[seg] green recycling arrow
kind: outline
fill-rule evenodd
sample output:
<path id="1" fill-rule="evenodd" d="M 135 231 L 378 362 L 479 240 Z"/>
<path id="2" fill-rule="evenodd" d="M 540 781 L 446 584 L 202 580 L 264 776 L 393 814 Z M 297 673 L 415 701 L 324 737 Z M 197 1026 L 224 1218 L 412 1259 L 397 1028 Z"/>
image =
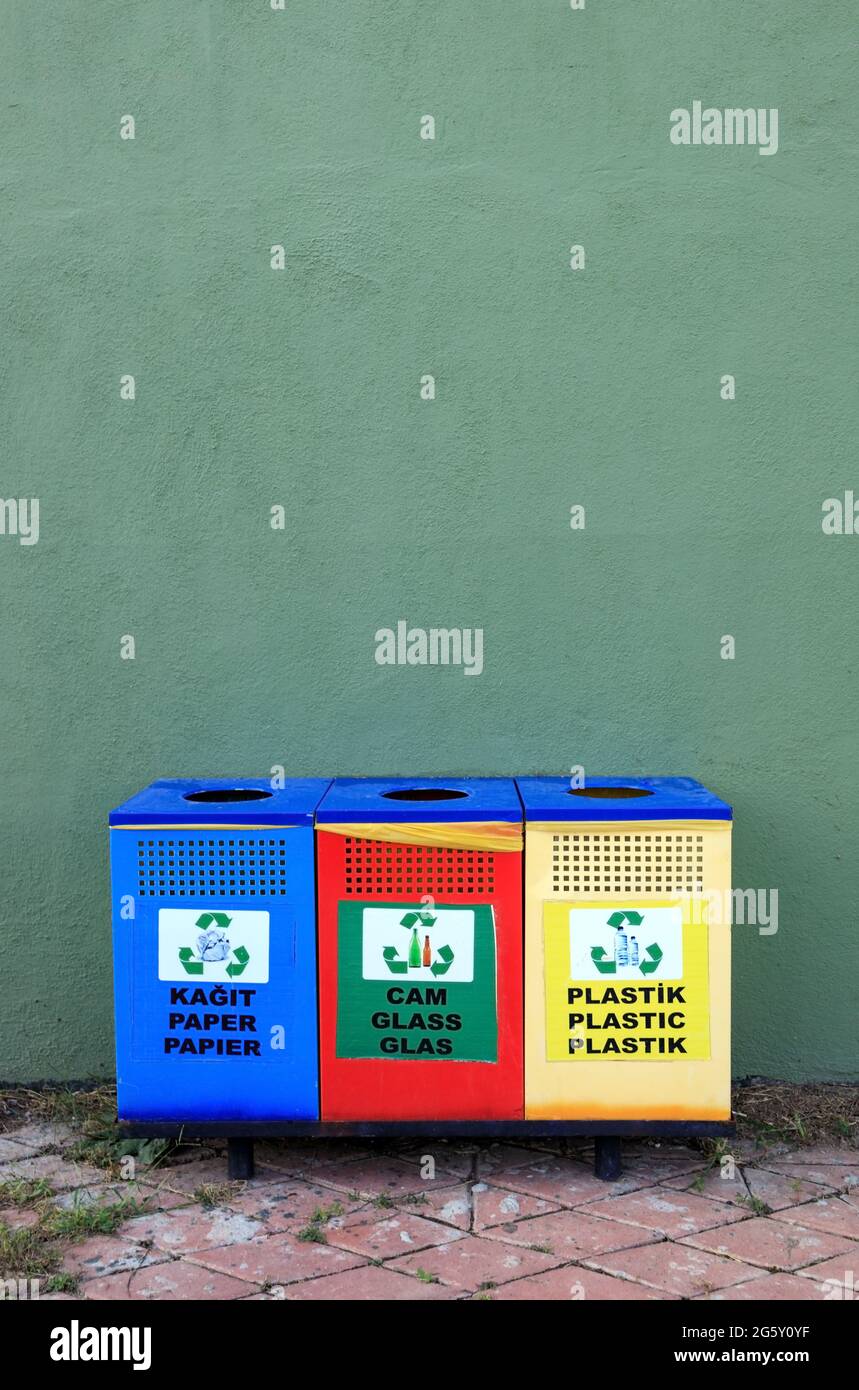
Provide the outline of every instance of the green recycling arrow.
<path id="1" fill-rule="evenodd" d="M 643 919 L 641 914 L 632 910 L 625 911 L 616 911 L 612 913 L 608 919 L 608 924 L 614 928 L 620 928 L 626 920 L 631 925 L 640 925 Z"/>
<path id="2" fill-rule="evenodd" d="M 413 928 L 418 922 L 427 927 L 433 926 L 437 918 L 427 911 L 420 911 L 418 912 L 407 912 L 401 920 L 400 924 L 407 929 Z"/>
<path id="3" fill-rule="evenodd" d="M 232 978 L 239 976 L 243 973 L 251 957 L 245 947 L 241 946 L 234 949 L 233 954 L 236 958 L 237 964 L 231 964 L 227 966 L 226 973 Z"/>
<path id="4" fill-rule="evenodd" d="M 651 957 L 650 961 L 641 961 L 640 966 L 641 972 L 646 975 L 655 972 L 663 956 L 663 954 L 658 944 L 654 943 L 646 948 L 647 954 Z"/>
<path id="5" fill-rule="evenodd" d="M 394 946 L 383 947 L 383 957 L 390 972 L 398 974 L 406 974 L 408 967 L 407 962 L 399 959 L 397 950 Z"/>
<path id="6" fill-rule="evenodd" d="M 603 947 L 593 947 L 590 952 L 592 961 L 600 974 L 612 974 L 616 973 L 616 964 L 614 960 L 605 960 L 606 953 Z"/>
<path id="7" fill-rule="evenodd" d="M 430 966 L 431 972 L 436 976 L 445 975 L 449 969 L 454 959 L 454 952 L 449 946 L 445 945 L 438 949 L 437 955 L 441 958 L 441 963 L 437 961 Z"/>
<path id="8" fill-rule="evenodd" d="M 202 975 L 204 972 L 204 962 L 195 960 L 193 951 L 191 947 L 179 948 L 179 959 L 185 971 L 190 975 Z"/>
<path id="9" fill-rule="evenodd" d="M 222 912 L 204 912 L 198 919 L 196 924 L 201 930 L 205 930 L 214 923 L 218 925 L 222 930 L 226 930 L 229 926 L 231 921 L 230 915 Z"/>

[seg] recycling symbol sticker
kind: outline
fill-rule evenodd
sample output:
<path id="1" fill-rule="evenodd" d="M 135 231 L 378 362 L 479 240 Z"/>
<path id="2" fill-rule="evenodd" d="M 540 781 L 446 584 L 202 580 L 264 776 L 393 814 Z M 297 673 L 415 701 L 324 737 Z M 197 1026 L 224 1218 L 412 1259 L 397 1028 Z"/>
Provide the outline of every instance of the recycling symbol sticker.
<path id="1" fill-rule="evenodd" d="M 447 944 L 433 946 L 428 929 L 424 935 L 422 946 L 419 932 L 434 926 L 438 920 L 431 912 L 424 910 L 417 912 L 408 911 L 400 920 L 400 926 L 409 930 L 411 934 L 402 959 L 396 946 L 389 945 L 383 948 L 382 955 L 390 974 L 403 975 L 413 971 L 428 969 L 434 977 L 447 975 L 455 958 L 455 951 Z"/>
<path id="2" fill-rule="evenodd" d="M 364 979 L 389 979 L 393 976 L 410 982 L 423 980 L 468 981 L 474 978 L 474 917 L 472 912 L 439 908 L 432 911 L 422 907 L 404 909 L 379 907 L 364 909 L 362 928 L 362 975 Z"/>
<path id="3" fill-rule="evenodd" d="M 209 910 L 162 909 L 159 913 L 158 948 L 159 978 L 163 980 L 193 979 L 216 982 L 266 983 L 268 979 L 269 953 L 269 916 L 268 912 L 246 911 L 229 912 L 213 908 Z"/>
<path id="4" fill-rule="evenodd" d="M 661 901 L 624 899 L 543 902 L 543 978 L 545 1006 L 545 1062 L 566 1064 L 615 1060 L 624 1066 L 636 1060 L 684 1063 L 709 1058 L 709 925 L 690 898 Z M 582 1094 L 582 1107 L 594 1103 L 587 1085 Z M 562 1093 L 560 1080 L 546 1082 Z"/>
<path id="5" fill-rule="evenodd" d="M 644 914 L 633 910 L 617 910 L 608 917 L 607 922 L 616 932 L 613 957 L 609 957 L 604 947 L 595 945 L 590 951 L 591 959 L 600 975 L 614 975 L 621 967 L 638 968 L 644 977 L 656 971 L 663 957 L 663 952 L 657 941 L 643 947 L 636 929 L 644 924 Z"/>
<path id="6" fill-rule="evenodd" d="M 607 903 L 599 907 L 574 906 L 569 913 L 571 979 L 609 979 L 645 982 L 649 979 L 674 980 L 683 977 L 683 945 L 682 916 L 679 908 L 672 906 L 624 905 Z"/>
<path id="7" fill-rule="evenodd" d="M 250 954 L 243 945 L 232 949 L 227 934 L 232 919 L 230 915 L 222 912 L 204 912 L 197 920 L 196 925 L 200 930 L 196 943 L 196 956 L 193 948 L 186 946 L 178 948 L 178 956 L 183 968 L 188 975 L 204 975 L 206 963 L 228 961 L 231 955 L 235 959 L 226 965 L 226 973 L 229 978 L 235 978 L 243 974 L 250 960 Z"/>
<path id="8" fill-rule="evenodd" d="M 340 901 L 337 914 L 336 1057 L 341 1058 L 371 1058 L 395 1065 L 398 1060 L 498 1062 L 497 974 L 495 916 L 492 904 L 450 905 L 426 899 L 380 902 Z"/>

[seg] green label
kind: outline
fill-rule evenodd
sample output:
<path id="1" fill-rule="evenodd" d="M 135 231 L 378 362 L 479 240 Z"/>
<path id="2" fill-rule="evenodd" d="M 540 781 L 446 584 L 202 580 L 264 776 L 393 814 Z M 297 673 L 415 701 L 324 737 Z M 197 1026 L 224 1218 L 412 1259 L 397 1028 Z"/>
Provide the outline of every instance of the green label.
<path id="1" fill-rule="evenodd" d="M 336 1056 L 343 1058 L 375 1058 L 497 1062 L 496 961 L 494 915 L 491 905 L 469 907 L 436 905 L 430 910 L 410 904 L 340 902 L 338 914 L 338 996 Z"/>

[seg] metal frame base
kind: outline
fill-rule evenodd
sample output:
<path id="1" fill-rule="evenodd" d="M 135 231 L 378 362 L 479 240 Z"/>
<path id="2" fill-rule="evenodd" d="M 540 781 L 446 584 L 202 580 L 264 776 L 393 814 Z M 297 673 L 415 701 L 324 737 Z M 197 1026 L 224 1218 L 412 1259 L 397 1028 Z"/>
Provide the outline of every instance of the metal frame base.
<path id="1" fill-rule="evenodd" d="M 464 1138 L 496 1139 L 593 1137 L 595 1141 L 594 1174 L 605 1181 L 616 1181 L 622 1174 L 621 1139 L 646 1137 L 695 1138 L 733 1136 L 736 1127 L 732 1121 L 543 1121 L 521 1120 L 477 1121 L 360 1121 L 342 1122 L 320 1121 L 191 1121 L 183 1124 L 175 1121 L 119 1122 L 122 1135 L 133 1138 L 228 1139 L 228 1175 L 233 1181 L 252 1178 L 254 1171 L 253 1140 L 268 1138 L 425 1138 L 429 1139 Z"/>

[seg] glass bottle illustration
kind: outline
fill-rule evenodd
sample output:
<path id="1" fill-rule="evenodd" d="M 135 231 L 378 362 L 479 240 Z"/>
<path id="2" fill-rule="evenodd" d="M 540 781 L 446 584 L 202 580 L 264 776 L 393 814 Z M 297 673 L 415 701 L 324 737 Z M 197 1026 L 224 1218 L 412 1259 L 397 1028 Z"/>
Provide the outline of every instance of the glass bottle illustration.
<path id="1" fill-rule="evenodd" d="M 425 968 L 431 966 L 432 954 L 429 935 L 426 935 L 425 938 L 422 957 L 422 963 Z"/>
<path id="2" fill-rule="evenodd" d="M 408 964 L 409 968 L 420 968 L 421 964 L 421 949 L 416 927 L 413 927 L 409 948 L 408 957 Z"/>

